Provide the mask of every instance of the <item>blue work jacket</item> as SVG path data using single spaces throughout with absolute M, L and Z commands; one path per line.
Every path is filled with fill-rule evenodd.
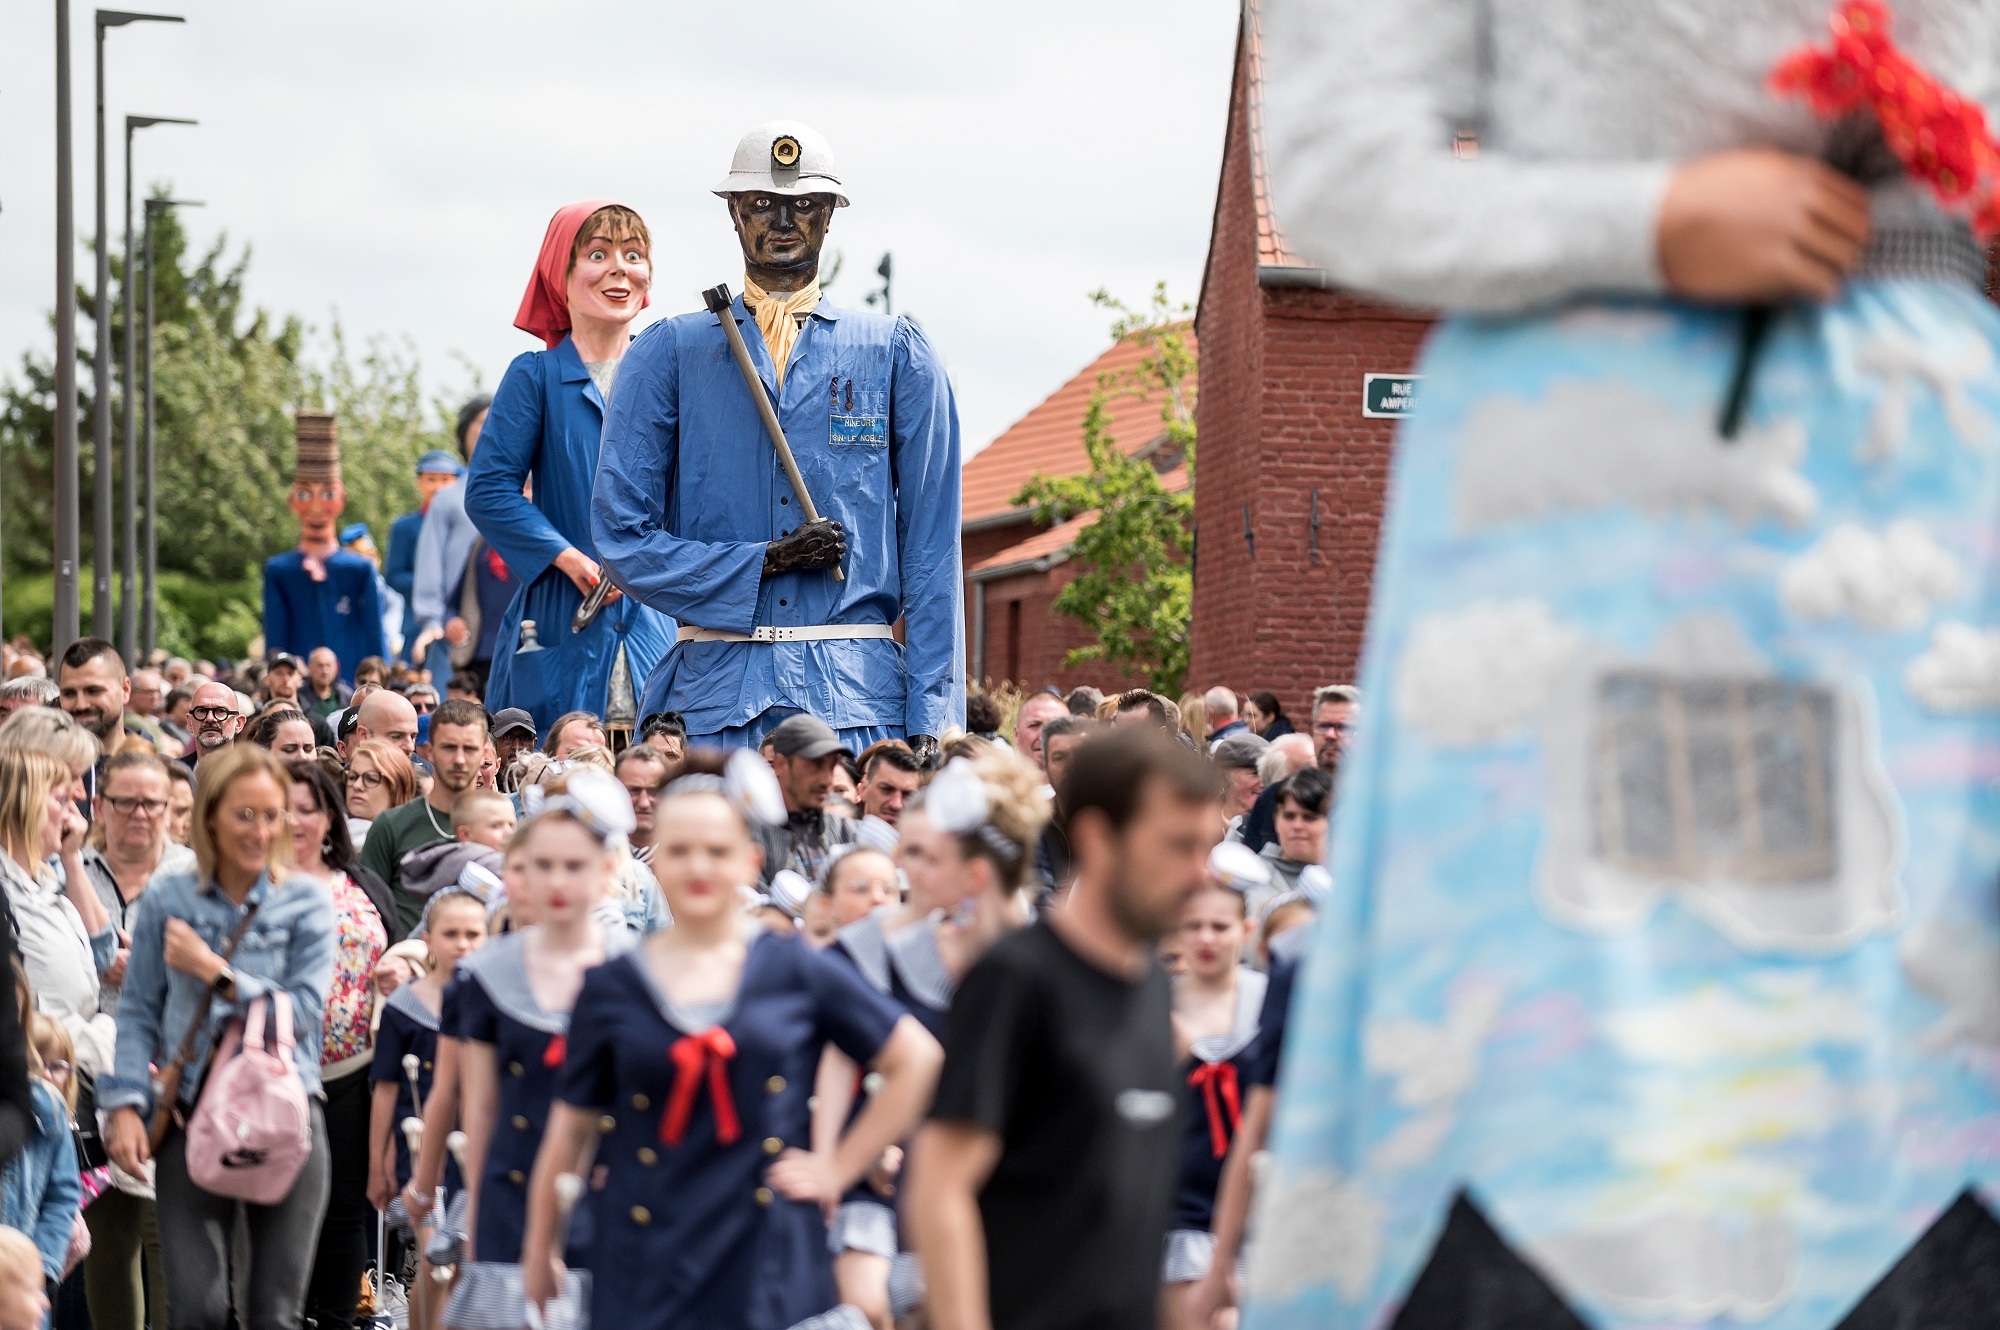
M 0 1175 L 0 1222 L 28 1236 L 38 1249 L 45 1277 L 60 1282 L 82 1196 L 77 1154 L 68 1111 L 49 1084 L 38 1076 L 29 1078 L 35 1111 L 29 1140 Z
M 417 631 L 413 599 L 418 544 L 425 521 L 425 512 L 415 511 L 397 518 L 390 525 L 388 546 L 382 572 L 385 581 L 404 600 L 400 629 L 406 648 L 414 641 Z
M 497 390 L 465 481 L 464 509 L 521 584 L 507 610 L 496 647 L 486 698 L 490 710 L 521 706 L 532 714 L 541 733 L 562 713 L 583 709 L 602 716 L 618 644 L 624 642 L 635 689 L 666 653 L 676 626 L 661 614 L 626 597 L 606 607 L 581 635 L 569 627 L 583 596 L 553 562 L 569 546 L 597 559 L 588 509 L 604 422 L 604 400 L 568 337 L 553 349 L 522 354 L 511 363 Z M 535 621 L 542 651 L 517 656 L 522 619 Z M 532 501 L 521 492 L 532 477 Z
M 691 733 L 711 733 L 746 724 L 773 707 L 809 711 L 840 729 L 881 726 L 895 733 L 937 733 L 963 721 L 965 661 L 960 550 L 960 440 L 955 405 L 945 370 L 923 333 L 907 320 L 842 309 L 822 300 L 801 331 L 779 393 L 767 347 L 739 295 L 732 309 L 819 513 L 839 520 L 849 533 L 844 583 L 822 570 L 761 577 L 765 546 L 800 524 L 800 509 L 716 316 L 705 311 L 662 321 L 640 335 L 622 365 L 591 509 L 596 545 L 621 588 L 685 624 L 746 633 L 758 625 L 905 624 L 905 646 L 887 638 L 769 643 L 688 642 L 672 649 L 641 692 L 641 713 L 670 708 L 682 712 Z
M 263 620 L 266 653 L 285 651 L 305 660 L 316 647 L 327 646 L 338 658 L 340 679 L 352 685 L 356 663 L 367 656 L 388 656 L 376 567 L 368 559 L 346 550 L 337 550 L 325 559 L 326 580 L 315 582 L 304 567 L 304 555 L 296 549 L 269 559 L 265 566 Z

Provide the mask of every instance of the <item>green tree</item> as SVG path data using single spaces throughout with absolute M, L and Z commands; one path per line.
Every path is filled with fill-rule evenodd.
M 407 344 L 377 337 L 356 357 L 335 320 L 320 363 L 307 354 L 317 343 L 301 319 L 250 307 L 244 293 L 251 252 L 246 244 L 231 261 L 226 235 L 195 259 L 175 213 L 167 209 L 155 225 L 155 389 L 161 645 L 179 654 L 240 656 L 260 629 L 262 562 L 295 544 L 298 531 L 287 501 L 295 449 L 293 413 L 302 406 L 334 410 L 339 418 L 349 521 L 364 521 L 385 548 L 388 522 L 417 505 L 414 459 L 430 447 L 450 447 L 455 402 L 422 403 L 417 359 Z M 0 387 L 1 553 L 6 569 L 6 629 L 48 641 L 51 590 L 54 376 L 52 359 L 30 351 L 17 378 Z M 91 493 L 94 460 L 89 443 L 92 333 L 79 329 L 83 494 Z M 112 257 L 114 310 L 121 310 L 125 275 L 121 258 Z M 89 563 L 94 538 L 88 501 L 84 504 L 83 557 Z M 87 292 L 78 302 L 88 319 Z
M 1083 420 L 1083 440 L 1090 470 L 1079 477 L 1051 477 L 1037 472 L 1010 501 L 1033 509 L 1037 520 L 1055 523 L 1095 515 L 1073 538 L 1071 557 L 1081 571 L 1055 597 L 1054 609 L 1088 628 L 1096 640 L 1067 654 L 1065 665 L 1099 660 L 1145 680 L 1155 692 L 1177 695 L 1187 672 L 1192 592 L 1195 354 L 1187 342 L 1191 306 L 1172 302 L 1162 281 L 1145 306 L 1135 309 L 1101 289 L 1091 294 L 1093 302 L 1114 312 L 1113 338 L 1142 342 L 1145 352 L 1133 367 L 1101 375 Z M 1158 445 L 1134 457 L 1112 436 L 1109 403 L 1120 396 L 1159 401 L 1164 432 Z M 1169 492 L 1161 478 L 1177 464 L 1186 465 L 1189 485 L 1180 493 Z

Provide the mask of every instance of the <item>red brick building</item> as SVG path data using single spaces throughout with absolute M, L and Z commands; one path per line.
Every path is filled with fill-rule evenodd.
M 1276 692 L 1288 713 L 1301 718 L 1313 687 L 1352 679 L 1361 646 L 1395 419 L 1363 417 L 1364 373 L 1407 374 L 1431 320 L 1427 314 L 1385 307 L 1332 288 L 1325 273 L 1289 251 L 1272 213 L 1263 156 L 1258 95 L 1260 70 L 1255 0 L 1247 0 L 1239 35 L 1220 182 L 1196 325 L 1202 350 L 1202 392 L 1198 400 L 1197 540 L 1189 687 Z
M 1028 509 L 1014 507 L 1009 500 L 1032 475 L 1073 476 L 1087 472 L 1082 422 L 1101 377 L 1132 368 L 1145 352 L 1140 342 L 1116 343 L 964 465 L 962 554 L 966 575 L 968 669 L 972 679 L 1034 688 L 1049 684 L 1065 689 L 1087 683 L 1106 690 L 1140 684 L 1097 662 L 1069 670 L 1060 665 L 1067 652 L 1092 640 L 1083 626 L 1051 610 L 1053 599 L 1076 572 L 1068 566 L 1072 537 L 1093 518 L 1087 513 L 1053 528 L 1033 520 Z M 1166 440 L 1160 400 L 1120 394 L 1107 401 L 1112 438 L 1131 456 L 1153 455 Z M 1185 488 L 1186 471 L 1176 467 L 1164 476 L 1170 490 Z

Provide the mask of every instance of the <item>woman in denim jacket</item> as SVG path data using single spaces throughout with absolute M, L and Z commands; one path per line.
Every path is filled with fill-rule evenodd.
M 313 1152 L 286 1199 L 273 1206 L 246 1205 L 251 1254 L 247 1306 L 240 1311 L 247 1330 L 297 1330 L 329 1187 L 329 1157 L 319 1074 L 322 1017 L 337 948 L 332 910 L 325 884 L 293 871 L 288 775 L 280 760 L 265 750 L 243 743 L 202 762 L 198 776 L 192 827 L 198 872 L 157 875 L 140 901 L 120 1003 L 115 1074 L 100 1081 L 98 1099 L 112 1159 L 137 1175 L 149 1158 L 146 1122 L 154 1108 L 149 1064 L 167 1065 L 190 1021 L 206 1006 L 209 1014 L 182 1076 L 180 1115 L 192 1113 L 215 1042 L 226 1022 L 281 987 L 290 994 L 295 1019 L 295 1067 L 313 1102 Z M 229 1248 L 239 1203 L 203 1192 L 188 1177 L 183 1128 L 169 1130 L 157 1160 L 158 1215 L 167 1285 L 168 1330 L 224 1330 L 232 1324 Z M 249 903 L 259 910 L 228 964 L 220 956 Z

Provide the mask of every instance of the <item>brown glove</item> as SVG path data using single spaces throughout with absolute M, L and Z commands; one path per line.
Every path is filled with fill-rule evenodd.
M 789 571 L 810 571 L 838 565 L 847 553 L 846 534 L 838 520 L 823 518 L 816 521 L 804 523 L 785 536 L 767 545 L 762 572 L 766 576 Z

